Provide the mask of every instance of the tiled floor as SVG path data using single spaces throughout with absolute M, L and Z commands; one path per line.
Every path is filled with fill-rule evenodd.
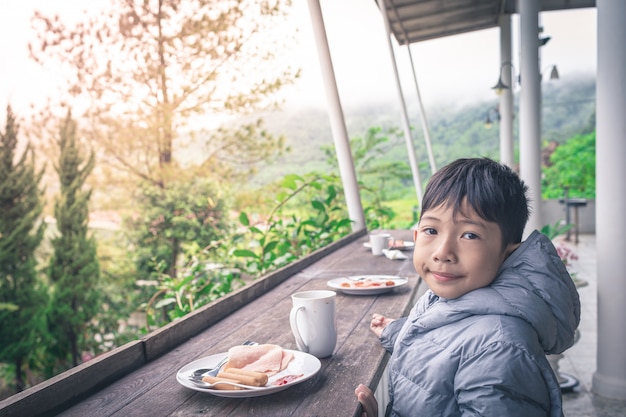
M 564 410 L 565 417 L 626 417 L 626 401 L 611 400 L 596 395 L 591 392 L 592 378 L 596 368 L 596 346 L 597 340 L 596 323 L 596 250 L 595 235 L 581 235 L 579 244 L 574 244 L 572 235 L 571 242 L 567 242 L 560 238 L 556 238 L 557 244 L 566 245 L 576 252 L 579 258 L 572 270 L 578 271 L 576 277 L 586 281 L 587 285 L 579 287 L 582 311 L 581 310 L 580 337 L 578 342 L 564 353 L 564 357 L 559 362 L 559 372 L 575 377 L 580 383 L 571 391 L 563 394 Z

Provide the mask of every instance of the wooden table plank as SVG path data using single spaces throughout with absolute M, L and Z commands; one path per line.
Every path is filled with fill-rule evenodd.
M 182 344 L 60 414 L 64 416 L 184 416 L 200 414 L 208 416 L 352 416 L 360 409 L 353 392 L 359 382 L 375 387 L 388 357 L 369 328 L 370 317 L 375 311 L 392 317 L 404 315 L 411 306 L 420 281 L 413 268 L 409 253 L 409 259 L 392 261 L 382 257 L 374 257 L 362 244 L 368 237 L 362 237 L 296 273 L 271 290 L 235 311 Z M 180 385 L 175 378 L 176 372 L 186 364 L 199 358 L 221 352 L 246 340 L 277 344 L 288 349 L 297 349 L 289 324 L 289 313 L 292 306 L 291 295 L 295 292 L 314 289 L 327 289 L 326 281 L 342 275 L 385 274 L 409 277 L 409 285 L 395 289 L 387 294 L 365 296 L 337 294 L 337 320 L 338 340 L 333 356 L 321 359 L 322 367 L 319 373 L 311 379 L 281 392 L 266 396 L 251 398 L 223 398 L 191 390 Z M 394 231 L 394 237 L 408 239 L 408 231 Z

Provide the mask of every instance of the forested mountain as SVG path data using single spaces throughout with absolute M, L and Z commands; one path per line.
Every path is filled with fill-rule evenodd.
M 333 146 L 333 141 L 328 114 L 325 109 L 285 109 L 279 112 L 264 115 L 265 125 L 270 132 L 285 135 L 290 151 L 270 164 L 259 166 L 257 173 L 249 184 L 258 186 L 290 173 L 304 173 L 316 170 L 329 171 L 321 146 Z M 498 159 L 499 133 L 495 109 L 498 103 L 497 96 L 490 100 L 461 108 L 446 106 L 426 109 L 433 150 L 438 167 L 462 156 L 488 156 Z M 548 82 L 543 84 L 542 127 L 542 137 L 545 145 L 552 140 L 561 143 L 575 135 L 595 129 L 595 78 L 588 77 Z M 395 129 L 400 133 L 389 136 L 389 148 L 384 157 L 392 161 L 407 162 L 407 150 L 401 127 L 401 112 L 397 102 L 391 101 L 344 109 L 349 138 L 363 136 L 368 128 L 377 126 L 386 129 Z M 410 120 L 414 133 L 414 141 L 417 159 L 426 179 L 429 173 L 428 160 L 418 108 L 414 105 L 408 108 Z M 518 147 L 518 117 L 514 121 L 515 146 Z M 495 123 L 490 128 L 485 125 L 487 114 Z M 516 116 L 519 102 L 519 91 L 515 93 Z

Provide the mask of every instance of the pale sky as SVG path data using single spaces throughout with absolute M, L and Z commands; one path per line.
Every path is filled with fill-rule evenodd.
M 336 77 L 342 103 L 374 100 L 381 95 L 397 96 L 394 78 L 384 26 L 375 1 L 353 0 L 322 0 L 321 4 Z M 410 46 L 422 98 L 426 105 L 475 101 L 494 99 L 491 87 L 497 83 L 499 68 L 499 29 L 495 28 L 417 43 Z M 571 11 L 541 13 L 540 21 L 544 36 L 551 36 L 551 40 L 541 49 L 541 60 L 542 70 L 551 65 L 557 65 L 562 79 L 582 73 L 596 75 L 596 8 L 588 8 Z M 301 88 L 309 97 L 324 102 L 323 89 L 306 1 L 295 1 L 296 13 L 303 16 L 302 34 L 303 44 L 301 57 L 309 70 Z M 394 41 L 396 58 L 406 96 L 415 91 L 410 64 L 405 46 L 398 48 Z M 519 20 L 517 14 L 513 19 L 513 61 L 516 66 L 518 56 Z
M 380 14 L 373 0 L 321 0 L 322 9 L 340 96 L 344 106 L 378 100 L 382 97 L 397 97 L 388 47 Z M 499 29 L 489 29 L 471 33 L 418 43 L 411 46 L 422 98 L 426 107 L 445 104 L 463 104 L 494 99 L 491 87 L 497 82 L 499 67 Z M 93 7 L 104 0 L 0 0 L 2 10 L 0 17 L 0 120 L 4 120 L 6 106 L 9 101 L 16 113 L 27 112 L 29 103 L 36 102 L 54 93 L 56 80 L 50 70 L 44 70 L 28 59 L 26 44 L 31 37 L 30 18 L 35 8 L 48 13 L 58 12 L 63 19 L 75 19 L 86 5 Z M 562 79 L 581 74 L 596 75 L 596 8 L 569 11 L 541 13 L 541 22 L 546 36 L 551 36 L 550 42 L 540 50 L 542 67 L 557 65 Z M 325 97 L 306 0 L 294 0 L 293 5 L 294 18 L 300 28 L 300 43 L 288 59 L 303 69 L 303 75 L 297 86 L 290 88 L 288 105 L 305 103 L 325 106 Z M 414 96 L 414 86 L 405 46 L 394 49 L 406 94 Z M 517 60 L 518 18 L 513 18 L 514 66 Z

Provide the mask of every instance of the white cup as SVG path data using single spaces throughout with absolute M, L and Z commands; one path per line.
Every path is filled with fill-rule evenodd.
M 313 355 L 319 358 L 329 357 L 333 352 L 337 341 L 335 306 L 336 292 L 327 290 L 316 290 L 296 293 L 292 295 L 293 306 L 290 312 L 290 324 L 299 350 Z
M 372 254 L 378 256 L 383 254 L 383 249 L 389 249 L 389 241 L 392 236 L 388 233 L 378 233 L 374 234 L 369 234 Z

